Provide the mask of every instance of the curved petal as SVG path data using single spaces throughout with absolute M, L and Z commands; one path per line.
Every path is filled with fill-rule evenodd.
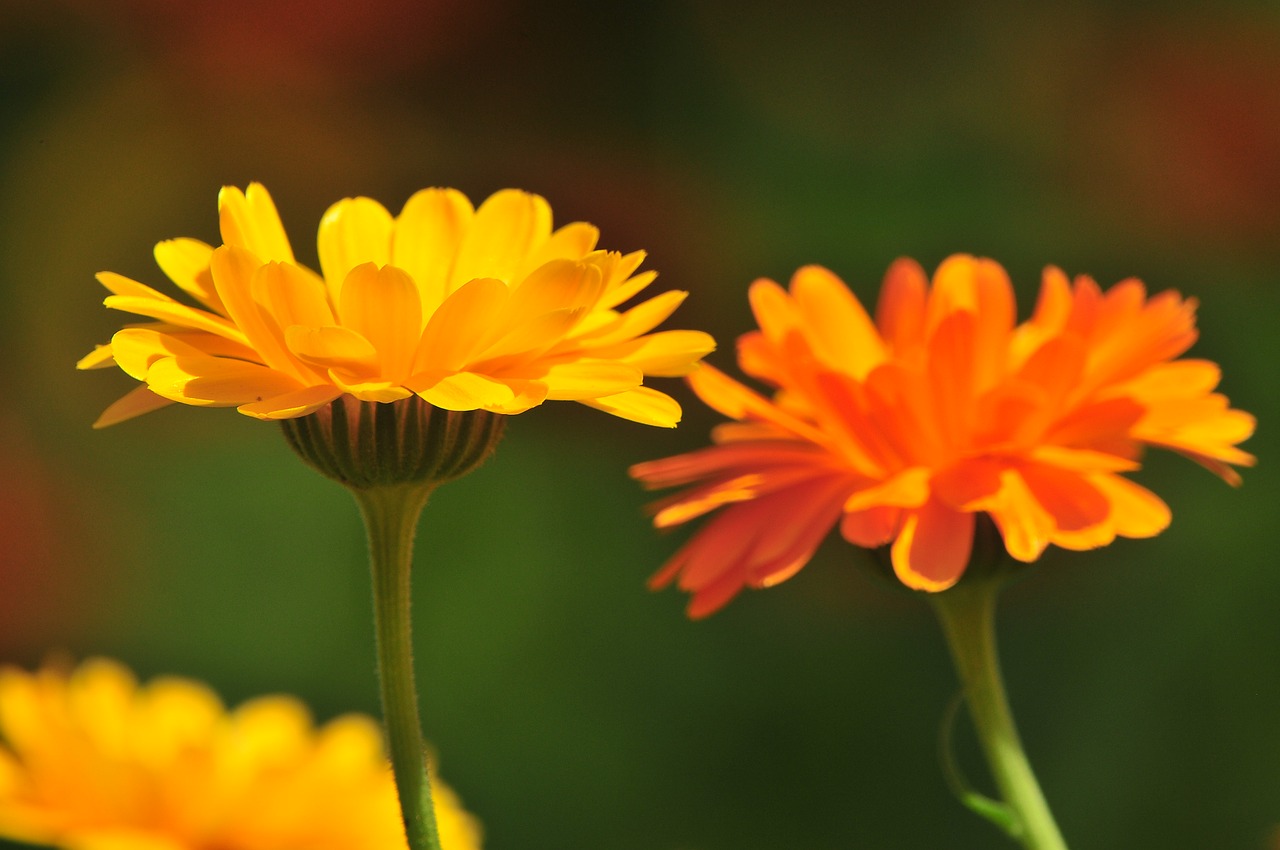
M 393 382 L 401 382 L 409 376 L 422 332 L 421 304 L 418 288 L 408 274 L 393 266 L 377 268 L 371 262 L 354 267 L 342 285 L 339 307 L 343 325 L 355 331 L 370 342 L 379 354 L 382 377 Z
M 265 366 L 232 359 L 198 356 L 168 358 L 156 361 L 147 372 L 147 385 L 156 394 L 178 402 L 199 406 L 236 406 L 263 400 L 302 388 L 298 381 L 290 376 Z
M 548 389 L 547 396 L 548 400 L 579 400 L 616 395 L 639 387 L 643 380 L 643 373 L 636 367 L 623 363 L 591 360 L 552 365 L 539 379 L 545 383 Z
M 137 417 L 172 404 L 172 400 L 155 394 L 146 385 L 137 387 L 107 407 L 93 424 L 92 428 L 101 429 Z
M 906 511 L 901 530 L 891 549 L 891 558 L 895 573 L 902 582 L 910 588 L 934 592 L 944 590 L 954 584 L 964 572 L 972 551 L 974 520 L 974 513 L 955 511 L 934 499 L 917 509 Z
M 407 272 L 418 286 L 424 315 L 430 315 L 449 293 L 449 285 L 454 264 L 462 239 L 472 224 L 474 209 L 466 196 L 454 189 L 432 188 L 419 191 L 409 198 L 395 222 L 391 248 L 391 263 Z
M 648 387 L 641 386 L 631 390 L 613 395 L 578 400 L 580 403 L 626 420 L 659 427 L 675 428 L 681 418 L 682 412 L 679 404 L 670 396 Z
M 190 295 L 216 312 L 226 313 L 214 287 L 209 268 L 213 247 L 199 240 L 188 238 L 177 238 L 158 243 L 154 249 L 154 256 L 158 265 L 170 280 Z
M 408 383 L 409 388 L 430 404 L 446 410 L 463 411 L 500 407 L 511 403 L 516 397 L 515 391 L 506 383 L 487 376 L 469 372 L 460 372 L 445 375 L 433 380 L 424 380 L 419 375 Z
M 615 360 L 635 366 L 648 376 L 667 377 L 678 377 L 686 375 L 708 354 L 716 349 L 715 340 L 708 334 L 700 331 L 672 330 L 647 335 L 608 347 L 588 349 L 592 357 L 607 360 Z
M 263 420 L 279 420 L 304 416 L 323 407 L 342 394 L 342 389 L 329 385 L 317 385 L 292 391 L 260 401 L 239 405 L 238 412 Z
M 860 380 L 865 378 L 866 374 L 885 360 L 886 350 L 878 332 L 862 305 L 840 278 L 821 266 L 804 266 L 792 278 L 790 291 L 808 339 L 816 355 L 829 367 L 847 373 Z
M 492 278 L 479 278 L 469 281 L 450 294 L 430 318 L 423 331 L 413 362 L 413 371 L 445 373 L 462 369 L 473 355 L 484 350 L 492 340 L 494 319 L 501 313 L 509 296 L 508 286 L 500 280 Z
M 358 333 L 348 328 L 337 326 L 315 327 L 293 326 L 285 329 L 285 339 L 290 351 L 302 361 L 324 370 L 339 369 L 370 378 L 379 372 L 378 352 L 370 342 Z
M 378 202 L 366 197 L 344 199 L 332 205 L 323 216 L 319 227 L 317 244 L 321 269 L 334 303 L 339 303 L 341 289 L 348 275 L 355 267 L 369 262 L 380 268 L 390 262 L 392 247 L 393 219 L 389 212 Z
M 223 187 L 218 196 L 220 230 L 224 244 L 246 249 L 263 262 L 276 261 L 294 263 L 295 259 L 286 234 L 273 201 L 265 187 L 258 183 L 251 183 L 244 192 L 233 186 Z
M 512 189 L 496 192 L 480 205 L 471 226 L 462 240 L 452 275 L 451 289 L 455 289 L 468 281 L 478 278 L 494 278 L 513 284 L 526 257 L 549 236 L 551 223 L 551 210 L 546 201 L 540 196 Z

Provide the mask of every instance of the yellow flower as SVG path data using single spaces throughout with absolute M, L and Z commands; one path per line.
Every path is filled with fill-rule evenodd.
M 393 402 L 415 394 L 439 409 L 517 414 L 548 400 L 574 400 L 636 422 L 671 427 L 680 419 L 680 407 L 671 397 L 642 385 L 645 376 L 681 376 L 715 346 L 708 334 L 695 331 L 650 332 L 673 312 L 688 293 L 671 290 L 625 310 L 618 309 L 655 279 L 655 271 L 636 273 L 645 256 L 641 250 L 625 255 L 595 249 L 599 230 L 580 221 L 551 230 L 551 209 L 542 197 L 513 189 L 497 192 L 475 209 L 458 190 L 433 188 L 413 194 L 397 217 L 369 198 L 346 199 L 332 206 L 319 224 L 320 275 L 298 264 L 267 189 L 252 183 L 245 192 L 229 186 L 219 194 L 221 247 L 183 238 L 158 243 L 154 253 L 161 270 L 201 307 L 190 306 L 118 273 L 104 272 L 97 277 L 111 292 L 105 306 L 157 321 L 126 327 L 78 363 L 79 369 L 115 365 L 144 384 L 109 407 L 95 424 L 104 427 L 174 402 L 203 406 L 234 406 L 244 414 L 269 421 L 307 416 L 345 393 L 366 402 Z
M 675 580 L 693 595 L 690 616 L 705 616 L 727 603 L 741 588 L 774 586 L 802 569 L 834 525 L 854 545 L 872 548 L 888 545 L 896 577 L 912 589 L 941 592 L 959 580 L 971 558 L 977 515 L 989 515 L 1013 559 L 1033 563 L 1050 544 L 1078 551 L 1159 533 L 1170 523 L 1170 510 L 1159 497 L 1127 478 L 1147 445 L 1167 448 L 1188 456 L 1235 485 L 1240 478 L 1231 465 L 1251 465 L 1255 458 L 1235 446 L 1253 434 L 1255 421 L 1215 391 L 1221 372 L 1211 361 L 1178 358 L 1195 342 L 1194 301 L 1169 291 L 1150 297 L 1137 279 L 1123 281 L 1104 293 L 1092 279 L 1048 268 L 1032 319 L 1016 326 L 1013 289 L 1003 268 L 993 261 L 958 254 L 944 261 L 930 281 L 915 262 L 902 259 L 889 269 L 874 320 L 842 281 L 826 269 L 810 265 L 794 274 L 789 292 L 767 278 L 753 283 L 749 298 L 760 328 L 739 339 L 738 356 L 742 371 L 775 389 L 767 398 L 707 365 L 689 376 L 694 392 L 731 421 L 715 428 L 712 447 L 634 466 L 631 474 L 652 488 L 693 485 L 657 505 L 656 526 L 672 527 L 713 512 L 717 514 L 651 581 L 657 587 Z
M 159 678 L 140 688 L 130 671 L 114 661 L 88 660 L 72 673 L 50 667 L 31 673 L 10 667 L 0 670 L 0 835 L 75 850 L 401 850 L 406 847 L 394 786 L 377 724 L 367 716 L 347 715 L 315 729 L 306 708 L 294 698 L 279 696 L 252 699 L 229 713 L 208 687 L 187 679 Z M 435 783 L 436 811 L 444 850 L 479 850 L 480 828 L 449 788 Z

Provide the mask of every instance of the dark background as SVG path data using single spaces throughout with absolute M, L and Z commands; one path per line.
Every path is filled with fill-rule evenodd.
M 476 200 L 509 185 L 545 194 L 561 223 L 583 218 L 601 226 L 605 248 L 648 250 L 659 285 L 693 293 L 668 326 L 708 329 L 722 342 L 711 362 L 730 368 L 734 338 L 750 327 L 745 288 L 758 275 L 784 279 L 805 262 L 829 265 L 870 303 L 891 260 L 910 254 L 930 268 L 956 250 L 995 257 L 1011 271 L 1026 316 L 1046 263 L 1112 283 L 1129 275 L 1200 298 L 1202 339 L 1192 353 L 1221 362 L 1233 404 L 1259 415 L 1258 467 L 1235 492 L 1184 459 L 1155 455 L 1137 478 L 1171 503 L 1175 522 L 1163 536 L 1084 554 L 1051 552 L 1005 597 L 1000 626 L 1007 680 L 1028 748 L 1065 833 L 1075 848 L 1264 848 L 1280 818 L 1280 600 L 1273 464 L 1280 340 L 1280 14 L 1272 3 L 825 4 L 741 2 L 539 3 L 517 0 L 37 1 L 0 4 L 0 660 L 33 665 L 51 651 L 118 656 L 145 676 L 173 672 L 209 680 L 231 703 L 271 690 L 300 694 L 320 716 L 377 709 L 363 531 L 350 496 L 294 459 L 275 428 L 228 411 L 171 408 L 99 433 L 89 423 L 132 382 L 119 372 L 75 373 L 73 362 L 120 326 L 91 275 L 106 268 L 160 286 L 151 245 L 179 234 L 215 241 L 218 186 L 267 183 L 303 260 L 314 263 L 318 216 L 337 198 L 367 193 L 394 209 L 424 185 L 455 185 Z M 649 594 L 643 581 L 684 538 L 653 533 L 627 465 L 703 445 L 713 419 L 677 381 L 654 382 L 687 403 L 686 422 L 674 432 L 646 428 L 563 402 L 516 417 L 494 461 L 435 495 L 420 530 L 416 579 L 417 657 L 428 735 L 440 752 L 443 774 L 485 823 L 489 850 L 804 850 L 999 847 L 1003 839 L 949 798 L 935 756 L 937 724 L 956 682 L 928 607 L 859 570 L 865 555 L 835 540 L 793 581 L 740 599 L 705 623 L 685 620 L 681 593 Z M 967 729 L 960 757 L 980 786 L 989 785 Z

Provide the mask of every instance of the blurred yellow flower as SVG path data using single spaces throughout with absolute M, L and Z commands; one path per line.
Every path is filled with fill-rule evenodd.
M 0 836 L 75 850 L 403 850 L 406 846 L 394 785 L 377 724 L 366 716 L 347 715 L 316 729 L 305 707 L 295 699 L 281 695 L 250 700 L 229 713 L 208 687 L 186 679 L 160 678 L 140 687 L 129 670 L 114 662 L 95 658 L 69 673 L 51 666 L 33 673 L 10 667 L 0 670 Z M 481 829 L 450 789 L 437 781 L 433 787 L 443 850 L 479 850 Z
M 652 282 L 656 272 L 635 273 L 646 255 L 597 251 L 598 228 L 580 221 L 552 230 L 550 208 L 542 197 L 513 189 L 497 192 L 476 208 L 456 189 L 427 188 L 413 195 L 396 218 L 371 198 L 345 199 L 324 214 L 318 234 L 320 276 L 298 263 L 267 189 L 252 183 L 244 192 L 228 186 L 219 195 L 221 247 L 185 238 L 158 243 L 154 253 L 161 270 L 200 307 L 191 306 L 119 274 L 104 271 L 97 278 L 110 291 L 106 306 L 157 321 L 126 327 L 78 363 L 79 369 L 115 365 L 144 384 L 109 407 L 95 424 L 105 427 L 173 402 L 202 406 L 233 406 L 246 415 L 269 420 L 303 417 L 345 394 L 366 402 L 393 402 L 415 394 L 439 409 L 517 414 L 548 400 L 572 400 L 642 423 L 671 427 L 680 419 L 680 407 L 671 397 L 643 385 L 645 376 L 681 376 L 715 346 L 703 332 L 677 330 L 649 333 L 675 310 L 687 293 L 671 290 L 624 310 L 618 308 Z
M 1038 303 L 1030 320 L 1015 326 L 1014 293 L 1003 267 L 992 261 L 959 254 L 944 261 L 930 281 L 914 261 L 898 260 L 886 276 L 874 322 L 843 282 L 824 268 L 808 266 L 794 274 L 789 292 L 770 279 L 753 283 L 749 298 L 760 328 L 738 340 L 741 371 L 777 389 L 768 399 L 707 365 L 692 373 L 689 383 L 704 402 L 734 421 L 717 427 L 712 448 L 633 466 L 632 474 L 650 487 L 694 486 L 658 504 L 655 523 L 664 528 L 720 511 L 652 580 L 657 587 L 674 580 L 691 593 L 690 616 L 705 616 L 725 604 L 743 588 L 772 586 L 796 574 L 836 523 L 848 542 L 870 548 L 889 544 L 896 577 L 911 588 L 938 592 L 956 583 L 970 560 L 977 514 L 989 514 L 1013 559 L 1034 562 L 1049 544 L 1077 550 L 1107 545 L 1117 537 L 1150 537 L 1169 524 L 1170 510 L 1158 496 L 1121 475 L 1137 469 L 1144 446 L 1164 447 L 1188 456 L 1235 485 L 1240 478 L 1230 465 L 1251 465 L 1253 457 L 1235 446 L 1253 433 L 1255 419 L 1215 392 L 1221 370 L 1208 360 L 1176 359 L 1196 341 L 1195 302 L 1168 291 L 1149 298 L 1140 280 L 1127 279 L 1104 293 L 1090 277 L 1067 278 L 1058 268 L 1046 269 Z

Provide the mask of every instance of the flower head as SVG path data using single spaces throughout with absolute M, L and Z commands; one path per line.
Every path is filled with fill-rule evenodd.
M 1177 359 L 1195 341 L 1194 302 L 1169 291 L 1149 298 L 1141 282 L 1129 278 L 1104 293 L 1092 279 L 1046 269 L 1038 303 L 1030 320 L 1016 326 L 1013 290 L 1003 268 L 993 261 L 960 255 L 945 260 L 930 283 L 917 263 L 900 259 L 887 274 L 874 321 L 840 280 L 824 268 L 804 267 L 794 275 L 789 292 L 771 280 L 758 280 L 749 291 L 759 328 L 738 340 L 742 371 L 777 390 L 768 399 L 705 364 L 688 377 L 698 397 L 733 421 L 716 427 L 713 447 L 632 467 L 632 475 L 651 487 L 692 486 L 656 505 L 655 525 L 667 528 L 719 510 L 651 581 L 657 587 L 673 581 L 692 593 L 691 616 L 714 612 L 744 587 L 774 586 L 800 570 L 835 523 L 848 542 L 868 548 L 892 543 L 891 560 L 896 576 L 910 588 L 939 592 L 957 582 L 970 559 L 976 514 L 989 514 L 1015 560 L 1034 562 L 1049 544 L 1079 550 L 1106 545 L 1116 537 L 1149 537 L 1166 528 L 1171 514 L 1162 499 L 1122 475 L 1136 469 L 1143 446 L 1161 446 L 1182 453 L 1234 484 L 1240 479 L 1230 465 L 1252 465 L 1253 457 L 1235 447 L 1253 432 L 1254 420 L 1215 391 L 1220 369 L 1206 360 Z
M 673 426 L 681 412 L 669 396 L 642 385 L 646 376 L 682 376 L 715 345 L 705 332 L 675 330 L 651 333 L 684 299 L 686 292 L 669 291 L 624 310 L 618 308 L 652 282 L 655 272 L 636 273 L 645 256 L 596 250 L 598 229 L 582 221 L 551 229 L 551 211 L 543 197 L 515 190 L 499 191 L 476 208 L 456 189 L 424 189 L 411 197 L 397 217 L 371 198 L 346 199 L 330 207 L 320 223 L 318 242 L 321 275 L 298 264 L 267 189 L 252 183 L 245 192 L 229 187 L 218 195 L 222 246 L 215 248 L 191 238 L 158 243 L 155 258 L 165 274 L 199 306 L 192 306 L 116 273 L 97 275 L 110 292 L 106 306 L 156 320 L 124 328 L 78 364 L 81 369 L 115 365 L 144 384 L 109 407 L 96 425 L 109 425 L 175 402 L 201 406 L 230 406 L 259 419 L 287 419 L 307 415 L 345 394 L 366 402 L 393 402 L 415 394 L 439 409 L 514 414 L 553 399 L 573 400 L 646 424 Z
M 371 718 L 350 714 L 315 729 L 305 708 L 295 699 L 280 696 L 255 699 L 228 713 L 215 695 L 200 682 L 165 677 L 140 687 L 128 670 L 113 661 L 87 660 L 71 673 L 48 667 L 32 674 L 12 667 L 0 670 L 0 836 L 76 850 L 401 850 L 406 847 L 393 780 L 383 752 L 380 730 Z M 435 782 L 436 812 L 444 850 L 479 850 L 480 828 L 447 787 Z

